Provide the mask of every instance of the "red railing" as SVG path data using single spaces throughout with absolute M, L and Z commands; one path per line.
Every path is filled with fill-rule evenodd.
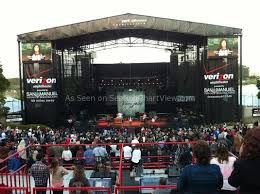
M 68 191 L 76 191 L 74 190 L 79 191 L 104 191 L 108 193 L 106 194 L 111 194 L 112 192 L 111 188 L 109 187 L 64 187 L 60 188 L 48 187 L 34 187 L 33 190 L 33 194 L 36 194 L 37 191 L 59 191 L 63 190 Z
M 30 190 L 31 186 L 30 175 L 27 171 L 27 166 L 26 164 L 20 167 L 20 168 L 13 172 L 8 172 L 7 169 L 4 173 L 0 173 L 0 179 L 2 183 L 3 184 L 10 188 L 17 187 L 25 188 L 28 190 Z
M 146 186 L 115 186 L 115 194 L 117 194 L 121 191 L 132 190 L 137 190 L 139 191 L 143 189 L 160 189 L 158 190 L 165 189 L 175 189 L 178 187 L 175 185 L 150 185 L 152 186 L 148 185 Z
M 32 145 L 28 145 L 28 146 L 21 150 L 17 151 L 6 158 L 0 162 L 0 166 L 4 164 L 7 164 L 8 160 L 12 158 L 13 157 L 14 157 L 18 156 L 20 152 L 27 151 L 31 146 Z
M 0 193 L 3 194 L 10 194 L 17 193 L 18 190 L 18 194 L 19 193 L 29 194 L 30 193 L 28 189 L 29 188 L 23 187 L 8 187 L 0 186 L 0 191 L 1 191 Z
M 127 186 L 122 187 L 123 179 L 123 170 L 129 167 L 130 164 L 124 160 L 123 153 L 123 147 L 127 145 L 133 145 L 130 143 L 113 143 L 111 144 L 58 144 L 36 145 L 31 145 L 26 147 L 25 149 L 15 153 L 0 162 L 0 164 L 7 164 L 8 160 L 12 157 L 16 156 L 21 152 L 26 150 L 28 154 L 29 149 L 36 147 L 41 147 L 46 150 L 46 158 L 48 162 L 54 157 L 48 157 L 48 148 L 50 147 L 63 146 L 61 147 L 80 146 L 91 146 L 92 148 L 96 146 L 105 146 L 116 145 L 119 147 L 120 155 L 119 157 L 111 157 L 113 169 L 118 169 L 118 175 L 116 183 L 117 189 L 120 190 L 127 189 Z M 14 188 L 23 187 L 27 188 L 27 192 L 31 190 L 30 174 L 27 171 L 27 167 L 28 166 L 24 165 L 14 172 L 9 173 L 6 165 L 0 169 L 0 179 L 3 183 L 9 187 Z M 142 158 L 147 159 L 153 159 L 158 161 L 148 162 L 144 162 L 143 165 L 144 168 L 165 168 L 169 166 L 167 165 L 173 164 L 173 155 L 148 155 L 146 156 L 142 156 Z M 193 147 L 196 142 L 152 142 L 148 143 L 134 143 L 134 145 L 139 145 L 140 147 L 145 146 L 145 148 L 152 146 L 180 145 L 189 144 Z M 86 159 L 83 157 L 76 157 L 72 159 Z M 94 167 L 89 165 L 87 169 Z M 172 160 L 164 160 L 170 158 Z M 142 187 L 134 187 L 137 189 Z M 129 186 L 128 189 L 132 189 Z M 158 186 L 153 186 L 156 188 Z M 57 158 L 60 159 L 62 158 Z

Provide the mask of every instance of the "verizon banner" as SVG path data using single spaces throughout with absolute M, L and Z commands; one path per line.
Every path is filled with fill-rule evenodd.
M 56 113 L 56 108 L 58 96 L 57 87 L 57 82 L 55 64 L 52 59 L 51 47 L 51 43 L 43 42 L 43 43 L 40 42 L 36 43 L 23 43 L 22 48 L 23 76 L 24 89 L 25 107 L 25 117 L 27 123 L 36 123 L 51 124 L 55 121 Z M 42 115 L 47 112 L 49 114 Z
M 208 65 L 204 67 L 204 73 L 203 77 L 204 83 L 204 94 L 208 99 L 212 99 L 231 98 L 236 96 L 237 94 L 237 71 L 236 69 L 237 65 L 231 63 L 233 62 L 227 58 L 221 58 L 223 59 L 215 58 L 217 59 L 212 59 L 208 61 Z
M 26 98 L 32 102 L 37 102 L 46 103 L 55 102 L 55 101 L 58 97 L 57 91 L 55 90 L 56 82 L 56 78 L 45 78 L 39 77 L 41 78 L 27 78 L 26 80 L 27 86 L 29 86 L 30 90 L 26 92 Z
M 53 76 L 52 69 L 49 64 L 40 64 L 39 70 L 39 72 L 37 73 L 31 73 L 35 68 L 34 66 L 39 64 L 25 64 L 24 68 L 25 68 L 26 73 L 25 84 L 25 96 L 27 100 L 27 102 L 34 103 L 54 103 L 58 97 L 58 94 L 56 88 L 57 81 L 55 77 Z

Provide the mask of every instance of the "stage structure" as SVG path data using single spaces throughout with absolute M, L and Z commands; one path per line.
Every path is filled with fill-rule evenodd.
M 189 109 L 203 115 L 207 122 L 236 121 L 241 118 L 241 103 L 242 89 L 238 97 L 238 89 L 242 71 L 238 70 L 241 65 L 242 49 L 242 29 L 163 18 L 132 14 L 125 14 L 89 21 L 41 30 L 18 35 L 20 80 L 21 84 L 22 107 L 26 123 L 43 123 L 51 125 L 62 123 L 70 115 L 90 117 L 102 113 L 114 113 L 121 112 L 130 117 L 139 112 L 153 112 L 176 113 L 176 108 Z M 169 51 L 170 62 L 150 63 L 96 64 L 94 54 L 100 50 L 126 46 L 136 47 L 143 46 L 164 49 Z

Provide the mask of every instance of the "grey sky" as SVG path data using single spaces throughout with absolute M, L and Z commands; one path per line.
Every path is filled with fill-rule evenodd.
M 67 1 L 69 0 L 46 0 L 42 1 L 24 0 L 10 0 L 6 1 L 1 1 L 0 6 L 1 30 L 0 43 L 0 56 L 4 69 L 4 73 L 8 78 L 13 77 L 18 77 L 18 69 L 17 34 L 63 25 L 116 15 L 127 13 L 132 13 L 177 19 L 235 27 L 243 29 L 243 64 L 251 67 L 251 72 L 255 73 L 260 72 L 259 50 L 258 47 L 260 45 L 259 36 L 260 26 L 258 21 L 260 17 L 259 4 L 257 0 L 244 1 L 232 0 L 219 0 L 215 1 L 211 0 L 153 0 L 81 0 Z M 168 60 L 168 53 L 161 50 L 156 50 L 136 48 L 123 48 L 98 52 L 96 62 L 126 62 L 163 61 Z

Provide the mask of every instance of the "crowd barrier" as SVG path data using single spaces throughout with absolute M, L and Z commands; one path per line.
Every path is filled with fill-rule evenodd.
M 129 169 L 130 163 L 124 160 L 123 153 L 123 147 L 127 145 L 138 146 L 142 149 L 146 149 L 152 146 L 156 147 L 160 146 L 173 145 L 180 145 L 189 144 L 193 151 L 193 146 L 197 142 L 151 142 L 147 143 L 133 143 L 135 144 L 127 143 L 99 144 L 57 144 L 35 145 L 30 145 L 23 150 L 15 153 L 0 162 L 0 165 L 3 166 L 0 170 L 0 181 L 11 189 L 16 188 L 26 188 L 26 192 L 35 191 L 41 188 L 31 188 L 31 176 L 26 165 L 21 166 L 20 168 L 13 172 L 9 172 L 7 166 L 9 159 L 20 154 L 18 153 L 25 150 L 27 154 L 28 153 L 32 153 L 32 149 L 33 150 L 40 147 L 44 150 L 45 158 L 49 166 L 51 161 L 54 157 L 49 156 L 48 149 L 51 147 L 57 147 L 86 146 L 90 146 L 93 148 L 96 146 L 104 146 L 117 145 L 119 149 L 119 156 L 115 157 L 111 157 L 111 165 L 113 169 L 118 170 L 118 175 L 117 177 L 115 191 L 118 192 L 123 190 L 140 189 L 148 187 L 151 189 L 159 189 L 158 185 L 149 186 L 123 186 L 123 170 Z M 144 160 L 142 166 L 147 169 L 152 168 L 157 169 L 166 168 L 170 165 L 174 164 L 174 159 L 173 155 L 153 155 L 146 156 L 141 156 Z M 95 165 L 86 165 L 86 169 L 93 169 Z M 75 157 L 74 156 L 73 160 L 85 160 L 85 158 Z M 166 185 L 173 189 L 175 187 L 171 185 Z M 64 188 L 64 190 L 69 190 L 69 188 Z M 48 188 L 48 190 L 53 189 L 55 188 Z M 62 158 L 57 158 L 60 160 Z M 92 188 L 97 188 L 96 186 Z
M 25 164 L 15 171 L 11 172 L 10 172 L 7 170 L 4 171 L 6 172 L 0 172 L 0 178 L 1 184 L 6 186 L 10 188 L 16 187 L 25 188 L 29 191 L 30 191 L 31 187 L 30 173 L 28 173 L 27 169 L 27 165 Z M 7 168 L 6 166 L 5 168 Z
M 175 185 L 152 185 L 154 186 L 150 185 L 152 186 L 115 186 L 115 194 L 119 194 L 124 193 L 127 191 L 133 191 L 133 190 L 139 193 L 146 193 L 143 191 L 148 189 L 151 190 L 158 190 L 160 193 L 160 190 L 168 189 L 169 190 L 173 190 L 171 189 L 176 190 L 177 188 L 177 186 Z M 153 191 L 148 192 L 150 193 Z
M 30 194 L 29 190 L 27 189 L 29 188 L 23 187 L 12 187 L 0 186 L 0 191 L 1 191 L 0 193 L 3 194 Z
M 37 191 L 62 191 L 60 190 L 67 191 L 86 191 L 99 192 L 103 192 L 101 193 L 105 192 L 107 194 L 111 194 L 112 192 L 111 188 L 109 187 L 65 187 L 61 188 L 45 187 L 34 187 L 33 190 L 33 194 L 36 194 Z

